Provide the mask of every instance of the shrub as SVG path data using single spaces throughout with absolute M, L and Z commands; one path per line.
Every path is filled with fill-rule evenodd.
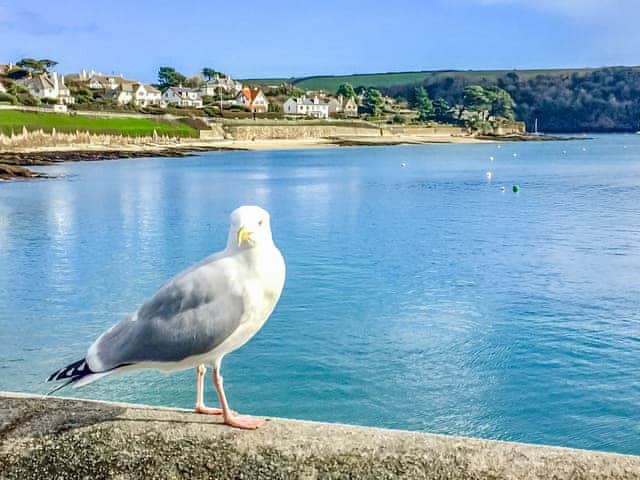
M 207 106 L 202 109 L 202 110 L 207 116 L 212 117 L 216 117 L 220 116 L 220 112 L 218 107 Z
M 6 93 L 0 93 L 0 103 L 6 103 L 17 104 L 18 102 L 16 97 L 10 94 Z
M 16 97 L 19 103 L 26 106 L 36 106 L 40 105 L 40 101 L 29 94 L 27 93 L 20 93 L 16 95 Z

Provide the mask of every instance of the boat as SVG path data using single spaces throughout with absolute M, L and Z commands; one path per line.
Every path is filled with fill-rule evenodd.
M 532 135 L 539 136 L 543 135 L 542 133 L 538 131 L 538 118 L 535 118 L 534 126 L 534 130 L 532 133 Z

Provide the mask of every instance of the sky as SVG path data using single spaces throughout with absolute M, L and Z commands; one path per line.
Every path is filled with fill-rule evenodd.
M 195 74 L 206 66 L 231 74 L 234 78 L 281 77 L 399 71 L 454 69 L 508 69 L 632 65 L 640 64 L 640 29 L 636 26 L 640 13 L 640 0 L 340 0 L 312 1 L 300 0 L 241 1 L 197 0 L 111 0 L 107 2 L 23 0 L 0 0 L 0 64 L 25 57 L 50 58 L 59 62 L 57 69 L 64 73 L 93 69 L 106 73 L 122 73 L 127 77 L 149 82 L 155 81 L 159 65 L 173 66 L 186 75 Z

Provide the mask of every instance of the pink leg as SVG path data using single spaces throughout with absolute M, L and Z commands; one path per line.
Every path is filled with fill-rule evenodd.
M 206 372 L 206 367 L 203 365 L 199 365 L 197 368 L 197 394 L 195 410 L 198 413 L 205 414 L 218 415 L 222 415 L 223 411 L 217 408 L 210 408 L 205 406 L 203 398 L 204 392 L 204 376 Z
M 223 379 L 219 372 L 220 362 L 218 362 L 214 368 L 213 379 L 220 401 L 222 408 L 224 420 L 224 423 L 228 425 L 236 428 L 253 430 L 265 424 L 268 420 L 257 418 L 239 416 L 234 412 L 230 410 L 226 398 L 223 387 Z

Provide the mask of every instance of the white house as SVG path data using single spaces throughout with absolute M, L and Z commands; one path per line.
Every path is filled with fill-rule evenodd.
M 237 94 L 242 88 L 242 83 L 235 81 L 229 76 L 222 76 L 217 74 L 211 79 L 206 81 L 200 86 L 199 91 L 200 95 L 214 96 L 220 94 L 220 91 Z
M 267 112 L 269 103 L 264 94 L 260 88 L 255 88 L 243 87 L 238 93 L 235 100 L 236 105 L 241 105 L 245 108 L 253 112 Z
M 145 106 L 151 105 L 158 106 L 166 106 L 162 99 L 162 92 L 158 89 L 149 84 L 145 84 L 144 88 L 146 92 Z
M 126 87 L 122 88 L 118 87 L 118 88 L 111 90 L 107 91 L 105 98 L 112 100 L 119 105 L 123 105 L 130 104 L 133 100 L 133 93 L 132 89 Z
M 0 93 L 6 93 L 6 89 L 3 83 L 1 81 L 0 83 Z
M 92 75 L 88 80 L 88 87 L 91 89 L 98 89 L 113 90 L 118 88 L 122 83 L 127 82 L 122 76 L 112 76 Z
M 7 63 L 9 64 L 0 64 L 0 75 L 7 75 L 11 69 L 12 69 L 16 66 L 12 63 Z
M 163 106 L 162 96 L 160 91 L 151 85 L 147 85 L 137 82 L 122 81 L 118 87 L 107 92 L 106 97 L 113 100 L 120 105 L 132 103 L 137 106 L 145 107 L 150 105 Z
M 75 103 L 75 99 L 71 96 L 69 91 L 64 82 L 64 77 L 55 72 L 43 73 L 22 79 L 17 82 L 26 88 L 32 96 L 42 99 L 44 98 L 56 100 L 60 103 L 65 104 L 70 104 Z
M 162 95 L 162 99 L 166 104 L 181 107 L 193 107 L 198 108 L 203 106 L 202 98 L 199 92 L 193 89 L 180 86 L 176 87 L 169 87 Z
M 317 118 L 327 119 L 329 116 L 329 103 L 322 101 L 316 96 L 312 99 L 304 97 L 297 98 L 291 97 L 283 104 L 284 114 L 311 116 Z
M 78 73 L 67 75 L 67 80 L 77 82 L 84 83 L 88 88 L 96 90 L 102 89 L 107 90 L 114 90 L 118 88 L 122 82 L 135 82 L 131 80 L 125 80 L 121 74 L 117 75 L 105 75 L 99 72 L 92 70 L 88 71 L 84 69 Z
M 358 105 L 353 97 L 349 97 L 345 98 L 340 94 L 337 98 L 333 98 L 329 100 L 329 113 L 340 113 L 347 117 L 358 117 Z

